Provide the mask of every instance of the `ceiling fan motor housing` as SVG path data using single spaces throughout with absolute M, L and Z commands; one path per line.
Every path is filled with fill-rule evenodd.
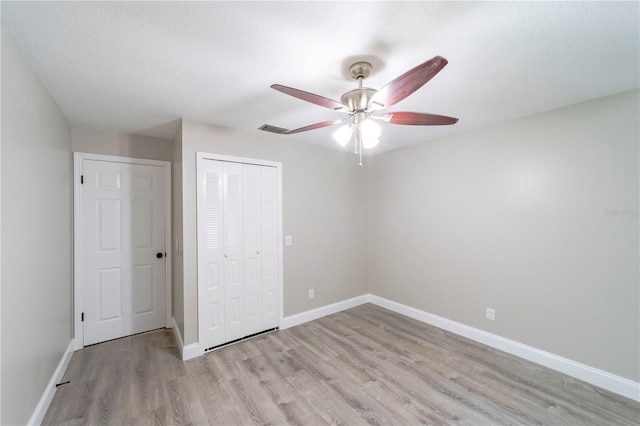
M 342 95 L 340 100 L 343 105 L 348 108 L 348 110 L 352 112 L 361 111 L 365 111 L 369 102 L 371 98 L 376 92 L 376 90 L 369 88 L 360 88 L 349 91 Z

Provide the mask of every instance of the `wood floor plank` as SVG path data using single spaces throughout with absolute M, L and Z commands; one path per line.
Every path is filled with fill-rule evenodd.
M 310 401 L 302 395 L 285 379 L 276 380 L 261 382 L 261 386 L 267 391 L 272 399 L 277 402 L 286 418 L 286 424 L 302 425 L 309 424 L 323 424 L 331 422 L 331 418 L 316 406 L 312 405 Z
M 141 396 L 145 405 L 145 409 L 151 412 L 163 406 L 165 399 L 165 394 L 161 374 L 157 373 L 164 367 L 156 356 L 151 356 L 157 348 L 153 346 L 144 344 L 140 344 L 140 348 L 134 351 L 131 361 L 133 369 L 132 371 L 133 377 L 133 393 Z
M 47 413 L 43 419 L 42 425 L 56 424 L 61 425 L 78 425 L 88 423 L 88 411 L 93 401 L 95 392 L 96 380 L 91 380 L 83 382 L 77 381 L 62 386 L 58 388 Z
M 411 372 L 413 377 L 422 378 L 421 383 L 424 385 L 420 392 L 435 392 L 439 393 L 438 397 L 447 398 L 451 400 L 448 404 L 455 403 L 457 411 L 467 411 L 471 413 L 477 414 L 496 424 L 504 424 L 515 423 L 515 418 L 505 418 L 509 413 L 495 410 L 493 404 L 486 404 L 481 400 L 476 401 L 473 395 L 469 394 L 468 390 L 461 386 L 457 386 L 454 382 L 449 381 L 450 377 L 444 377 L 435 371 L 425 366 L 420 369 L 416 368 L 415 359 L 410 357 L 403 357 L 401 352 L 392 352 L 390 356 L 393 357 L 393 362 L 398 363 L 402 370 L 407 370 Z M 349 347 L 350 343 L 348 339 L 341 338 L 336 334 L 332 335 L 337 341 L 337 347 L 342 349 Z M 393 348 L 392 342 L 382 342 L 389 348 Z
M 86 348 L 82 350 L 74 352 L 74 353 L 68 367 L 63 376 L 62 381 L 86 382 L 97 379 L 105 359 L 105 351 L 90 351 Z
M 125 425 L 205 424 L 226 425 L 272 424 L 338 424 L 349 425 L 372 424 L 491 425 L 640 425 L 640 403 L 470 340 L 370 304 L 366 304 L 285 330 L 273 332 L 210 352 L 183 363 L 169 330 L 149 332 L 88 347 L 75 353 L 64 376 L 70 382 L 57 390 L 42 424 L 48 425 Z
M 152 411 L 146 411 L 139 416 L 131 420 L 128 424 L 138 426 L 161 426 L 166 425 L 165 421 L 167 417 L 165 407 L 161 407 L 157 409 Z
M 164 407 L 165 417 L 163 421 L 164 424 L 181 425 L 204 424 L 208 424 L 208 418 L 194 385 L 191 377 L 187 375 L 166 381 L 164 384 L 166 396 L 166 401 Z
M 215 390 L 207 389 L 211 387 L 207 381 L 205 376 L 201 376 L 194 380 L 198 394 L 207 415 L 209 424 L 214 425 L 250 424 L 253 422 L 244 408 L 239 406 L 236 395 L 232 388 L 228 382 L 223 382 L 216 385 Z

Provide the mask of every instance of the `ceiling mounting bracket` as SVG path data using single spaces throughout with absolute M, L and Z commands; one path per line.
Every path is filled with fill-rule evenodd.
M 349 67 L 349 72 L 353 79 L 357 80 L 360 79 L 366 79 L 370 75 L 372 68 L 371 64 L 367 62 L 356 62 Z

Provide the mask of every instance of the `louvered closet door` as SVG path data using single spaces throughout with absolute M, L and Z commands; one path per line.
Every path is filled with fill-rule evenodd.
M 226 341 L 234 340 L 245 336 L 244 311 L 244 278 L 243 255 L 243 195 L 242 191 L 243 177 L 243 165 L 239 163 L 223 162 L 224 176 L 224 204 L 223 208 L 224 214 L 224 274 L 225 296 L 225 337 Z
M 279 267 L 278 248 L 278 184 L 277 169 L 273 167 L 211 160 L 200 160 L 198 184 L 198 238 L 199 338 L 201 345 L 206 349 L 278 326 L 278 273 Z
M 261 253 L 262 281 L 262 330 L 278 327 L 278 307 L 279 301 L 278 294 L 279 272 L 278 249 L 278 190 L 277 169 L 273 167 L 263 167 L 261 169 L 261 217 L 262 233 L 261 242 L 262 246 Z
M 223 196 L 224 192 L 223 179 L 223 163 L 218 161 L 202 161 L 200 165 L 198 184 L 198 204 L 199 208 L 198 221 L 198 294 L 199 324 L 201 340 L 205 340 L 205 347 L 211 347 L 225 342 L 225 314 L 223 262 L 224 257 L 223 246 Z
M 262 240 L 261 169 L 264 167 L 244 164 L 244 227 L 245 231 L 244 248 L 245 281 L 244 296 L 246 327 L 246 334 L 253 334 L 262 330 L 262 251 Z

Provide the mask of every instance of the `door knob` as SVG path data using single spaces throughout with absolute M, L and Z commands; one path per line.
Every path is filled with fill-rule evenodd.
M 227 258 L 228 258 L 228 254 L 225 254 L 224 257 Z
M 256 253 L 259 255 L 261 252 L 258 250 Z
M 160 259 L 163 257 L 163 253 L 160 252 L 156 254 L 156 256 L 159 260 Z

